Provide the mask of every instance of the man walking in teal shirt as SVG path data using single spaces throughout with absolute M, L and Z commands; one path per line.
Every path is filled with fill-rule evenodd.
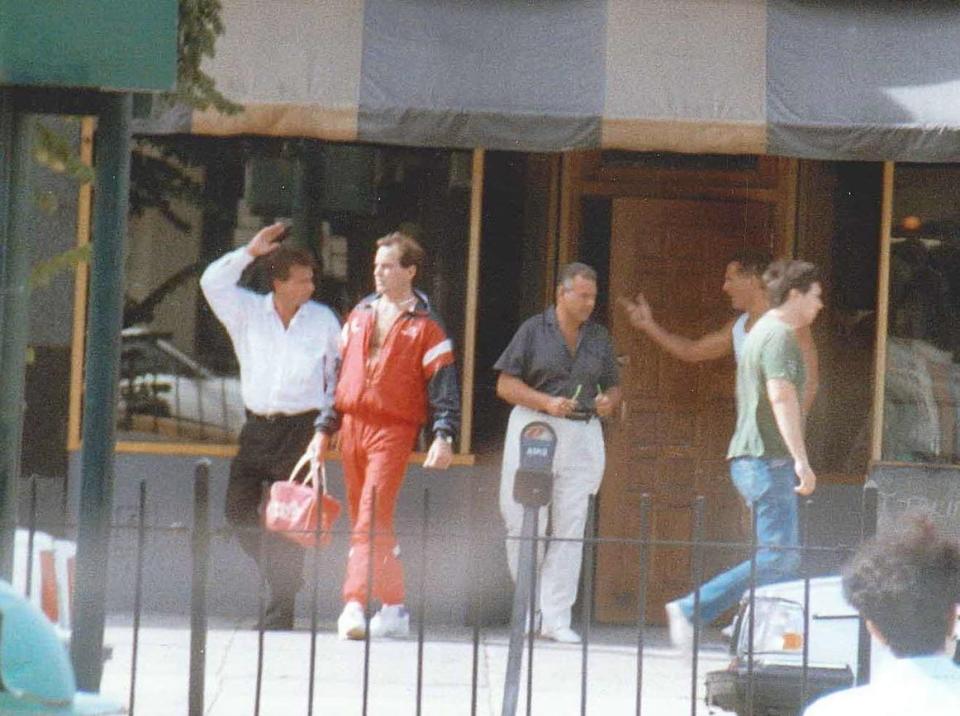
M 764 275 L 771 307 L 749 331 L 737 371 L 737 425 L 727 453 L 733 483 L 748 505 L 756 511 L 758 551 L 756 561 L 757 586 L 789 578 L 799 566 L 798 531 L 796 494 L 809 495 L 815 490 L 816 477 L 808 461 L 804 439 L 804 418 L 800 402 L 806 378 L 802 353 L 795 337 L 795 330 L 811 324 L 823 306 L 817 268 L 806 261 L 787 260 L 774 262 Z M 700 587 L 700 624 L 706 624 L 737 603 L 750 582 L 751 562 L 747 560 L 720 574 Z M 666 605 L 672 642 L 682 648 L 690 648 L 693 636 L 694 592 Z

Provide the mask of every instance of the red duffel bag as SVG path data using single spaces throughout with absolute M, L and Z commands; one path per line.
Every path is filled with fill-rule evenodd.
M 307 547 L 313 546 L 319 533 L 320 545 L 327 545 L 331 538 L 330 532 L 341 511 L 340 503 L 327 493 L 325 463 L 313 463 L 309 450 L 299 460 L 286 481 L 277 481 L 271 485 L 269 497 L 264 514 L 264 524 L 267 529 L 276 532 L 285 538 Z M 298 475 L 308 465 L 309 469 L 302 481 L 297 480 Z M 320 520 L 320 529 L 318 530 L 318 516 Z M 318 471 L 320 476 L 318 485 Z

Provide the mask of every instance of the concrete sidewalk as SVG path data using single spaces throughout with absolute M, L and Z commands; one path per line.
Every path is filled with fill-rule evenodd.
M 140 632 L 134 713 L 140 716 L 177 716 L 188 713 L 189 631 L 182 621 L 147 619 Z M 255 713 L 258 633 L 239 624 L 212 623 L 207 636 L 205 713 L 211 716 L 238 716 Z M 425 634 L 421 711 L 425 716 L 471 714 L 473 649 L 470 629 L 430 627 Z M 628 628 L 597 627 L 592 631 L 588 659 L 587 714 L 635 714 L 637 676 L 636 633 Z M 310 642 L 309 630 L 266 633 L 260 711 L 263 716 L 287 716 L 307 713 Z M 323 623 L 318 630 L 314 714 L 361 714 L 363 702 L 364 643 L 338 641 L 333 624 Z M 371 646 L 367 713 L 375 715 L 417 714 L 417 642 L 415 634 L 410 639 L 374 641 Z M 642 713 L 647 716 L 675 716 L 691 713 L 691 662 L 667 644 L 665 629 L 649 628 L 644 655 Z M 581 648 L 539 640 L 535 642 L 532 714 L 581 714 Z M 500 711 L 507 656 L 507 629 L 495 628 L 481 632 L 477 663 L 476 714 L 496 716 Z M 113 657 L 106 664 L 100 692 L 126 703 L 129 699 L 132 640 L 131 621 L 113 617 L 104 638 L 113 648 Z M 703 674 L 725 667 L 728 661 L 725 644 L 709 631 L 699 657 L 698 714 L 708 714 L 703 698 Z M 521 680 L 520 713 L 526 713 L 526 664 Z

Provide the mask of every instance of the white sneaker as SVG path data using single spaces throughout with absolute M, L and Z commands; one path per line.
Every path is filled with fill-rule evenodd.
M 551 628 L 542 628 L 541 633 L 541 638 L 552 640 L 559 643 L 570 644 L 577 644 L 581 643 L 581 637 L 573 630 L 567 626 L 560 626 Z
M 345 605 L 338 619 L 338 635 L 341 640 L 360 640 L 364 639 L 366 632 L 366 621 L 363 607 L 359 602 L 353 601 L 349 601 Z
M 670 639 L 674 646 L 685 652 L 691 652 L 693 647 L 694 627 L 690 620 L 686 618 L 677 600 L 666 604 L 665 609 L 668 620 L 669 632 Z
M 370 624 L 370 633 L 372 638 L 381 638 L 388 637 L 401 638 L 409 636 L 409 614 L 403 604 L 397 605 L 383 605 L 379 611 L 372 617 Z

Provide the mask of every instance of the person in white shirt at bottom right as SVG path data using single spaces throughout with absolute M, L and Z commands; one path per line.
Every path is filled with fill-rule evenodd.
M 843 587 L 846 598 L 863 615 L 870 633 L 889 648 L 894 658 L 877 666 L 868 684 L 827 695 L 815 702 L 804 712 L 805 716 L 902 716 L 907 713 L 922 716 L 957 716 L 960 712 L 960 665 L 954 662 L 949 647 L 955 629 L 960 598 L 960 546 L 938 535 L 930 522 L 922 517 L 915 517 L 903 532 L 874 540 L 862 547 L 844 570 Z

